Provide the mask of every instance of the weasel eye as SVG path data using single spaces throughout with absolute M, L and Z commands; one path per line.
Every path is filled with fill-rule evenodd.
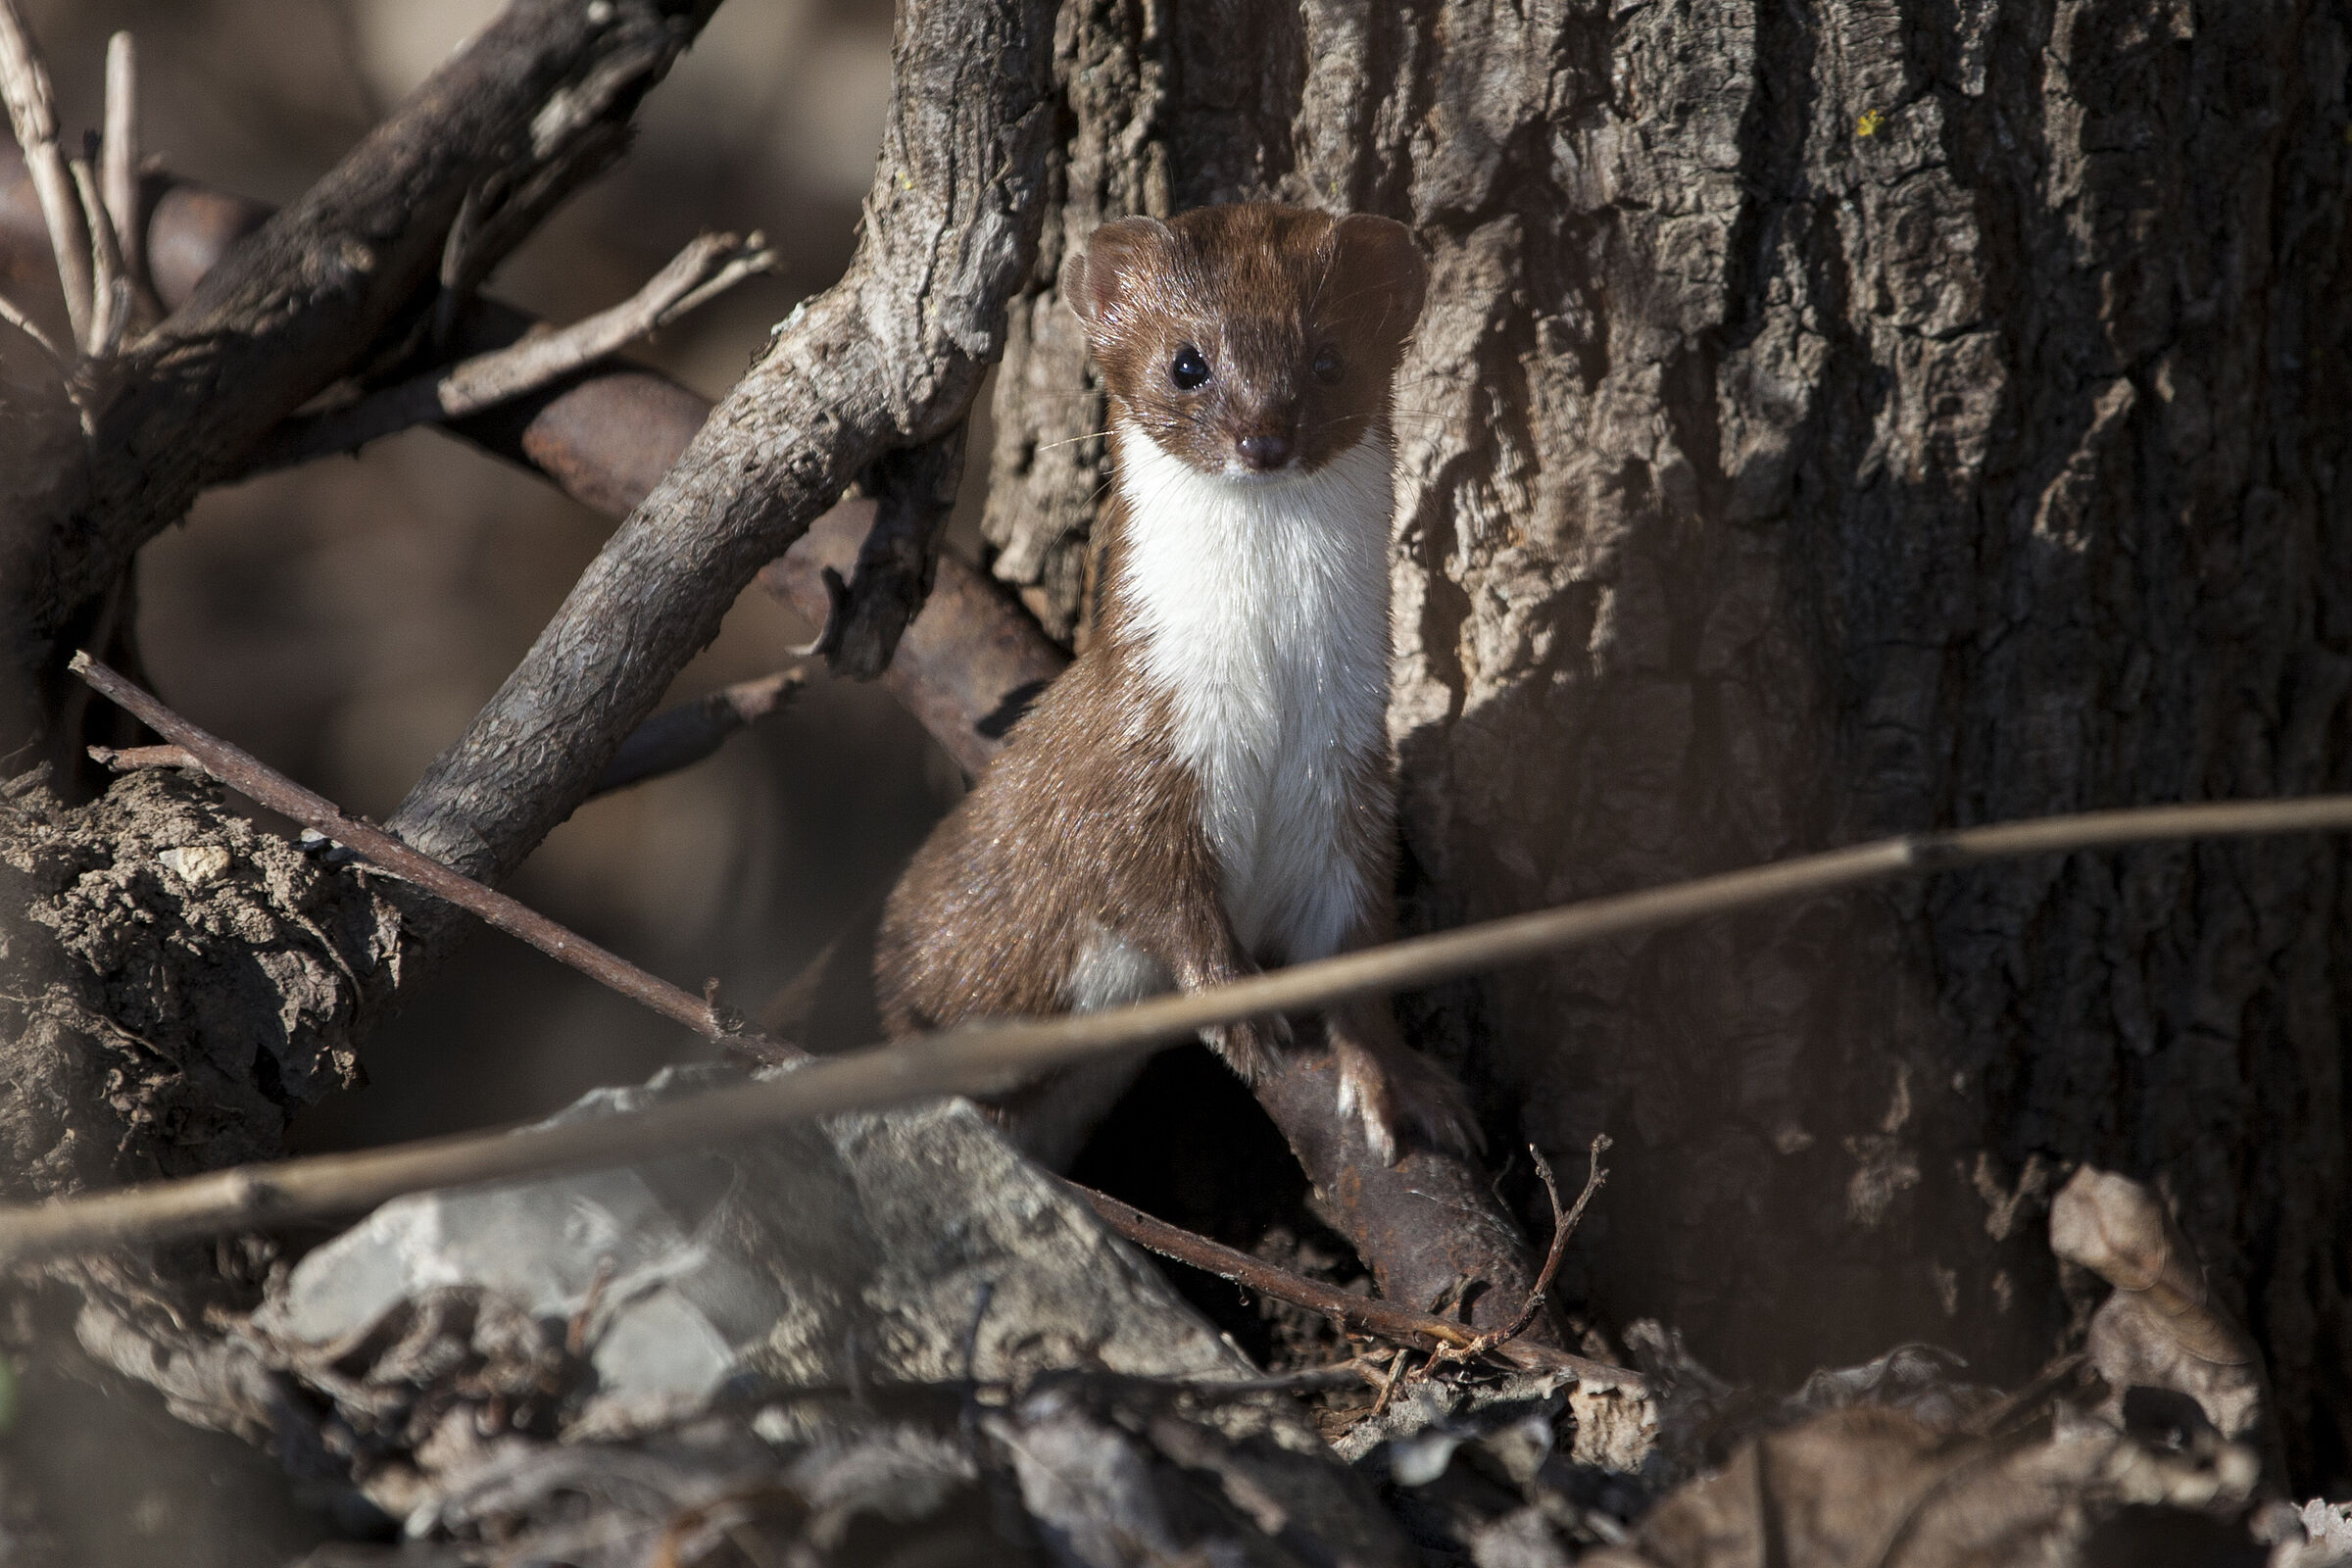
M 1170 367 L 1170 379 L 1178 389 L 1188 391 L 1196 389 L 1207 382 L 1211 373 L 1208 365 L 1196 347 L 1187 344 L 1180 347 Z
M 1340 354 L 1336 347 L 1326 346 L 1320 350 L 1312 363 L 1311 370 L 1316 380 L 1326 385 L 1335 384 L 1342 378 L 1344 365 Z

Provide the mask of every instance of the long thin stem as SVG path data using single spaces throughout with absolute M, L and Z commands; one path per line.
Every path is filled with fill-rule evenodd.
M 784 1076 L 638 1111 L 520 1131 L 468 1134 L 353 1153 L 292 1160 L 0 1210 L 0 1263 L 143 1241 L 155 1241 L 356 1211 L 408 1192 L 618 1163 L 751 1135 L 792 1121 L 999 1088 L 1035 1071 L 1106 1052 L 1177 1041 L 1212 1024 L 1303 1009 L 1505 966 L 1573 946 L 1681 924 L 1712 915 L 1989 861 L 2154 842 L 2352 829 L 2352 795 L 2296 800 L 2162 807 L 2096 812 L 1901 837 L 1675 885 L 1501 919 L 1268 973 L 1214 990 L 1157 998 L 1127 1008 L 1044 1019 L 982 1023 L 804 1063 Z M 415 852 L 325 808 L 364 854 Z M 189 727 L 109 671 L 112 685 L 126 690 L 181 728 L 163 732 L 186 746 Z M 439 879 L 455 875 L 427 860 Z
M 147 290 L 144 236 L 141 219 L 139 99 L 136 49 L 131 33 L 120 30 L 110 38 L 106 62 L 104 123 L 102 143 L 102 188 L 104 204 L 117 242 L 122 268 L 135 289 Z
M 91 308 L 83 353 L 91 359 L 110 358 L 119 346 L 132 308 L 132 292 L 123 270 L 112 223 L 99 188 L 99 176 L 82 158 L 69 159 L 69 171 L 74 180 L 91 243 L 92 277 Z
M 1502 1334 L 1480 1334 L 1467 1325 L 1374 1298 L 1360 1297 L 1276 1267 L 1254 1256 L 1155 1218 L 1109 1195 L 1067 1181 L 1063 1185 L 1088 1203 L 1104 1222 L 1136 1245 L 1265 1295 L 1319 1313 L 1349 1331 L 1384 1339 L 1457 1361 L 1491 1353 L 1526 1367 L 1567 1370 L 1586 1378 L 1605 1378 L 1623 1387 L 1639 1387 L 1641 1374 L 1544 1345 L 1517 1340 L 1525 1322 Z M 1575 1225 L 1571 1217 L 1559 1232 L 1562 1242 Z

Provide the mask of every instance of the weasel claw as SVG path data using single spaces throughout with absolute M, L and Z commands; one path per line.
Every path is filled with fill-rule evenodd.
M 1378 1054 L 1357 1045 L 1344 1044 L 1338 1047 L 1340 1071 L 1339 1110 L 1360 1118 L 1371 1153 L 1384 1164 L 1396 1164 L 1399 1134 L 1415 1133 L 1430 1145 L 1469 1158 L 1484 1149 L 1484 1138 L 1457 1082 L 1433 1063 L 1410 1049 Z

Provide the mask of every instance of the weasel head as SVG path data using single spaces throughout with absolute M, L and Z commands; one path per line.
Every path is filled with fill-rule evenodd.
M 1367 214 L 1342 217 L 1267 203 L 1199 209 L 1166 222 L 1137 217 L 1107 223 L 1063 267 L 1061 292 L 1080 318 L 1112 399 L 1114 422 L 1143 432 L 1165 452 L 1205 474 L 1253 484 L 1312 473 L 1377 429 L 1385 436 L 1395 374 L 1426 291 L 1427 270 L 1405 225 Z

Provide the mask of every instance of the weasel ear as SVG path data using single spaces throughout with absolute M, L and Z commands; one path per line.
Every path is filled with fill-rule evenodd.
M 1350 293 L 1378 306 L 1380 329 L 1400 338 L 1409 333 L 1423 307 L 1429 271 L 1408 226 L 1382 217 L 1359 214 L 1343 218 L 1334 227 L 1332 239 L 1337 270 L 1348 276 Z
M 1172 250 L 1174 235 L 1166 224 L 1146 216 L 1110 221 L 1097 229 L 1085 250 L 1073 253 L 1066 261 L 1059 279 L 1062 296 L 1090 329 L 1100 328 L 1104 318 L 1131 290 L 1136 275 L 1145 269 L 1164 263 Z

